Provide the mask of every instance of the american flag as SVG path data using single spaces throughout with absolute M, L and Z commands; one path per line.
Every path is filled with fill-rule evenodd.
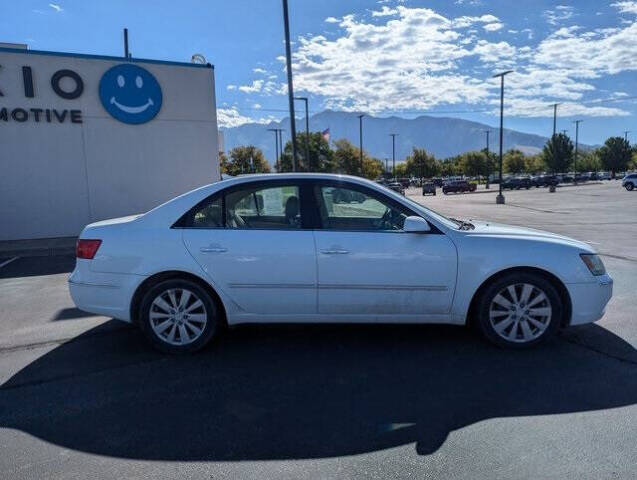
M 322 132 L 322 136 L 328 143 L 330 140 L 330 131 L 329 127 L 323 131 Z

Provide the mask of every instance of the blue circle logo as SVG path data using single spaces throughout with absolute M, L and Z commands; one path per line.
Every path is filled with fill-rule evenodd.
M 161 109 L 162 101 L 162 93 L 160 85 L 152 74 L 145 69 L 133 64 L 121 64 L 111 68 L 105 72 L 100 81 L 99 88 L 99 94 L 102 105 L 111 116 L 124 123 L 131 124 L 140 124 L 145 123 L 153 119 Z

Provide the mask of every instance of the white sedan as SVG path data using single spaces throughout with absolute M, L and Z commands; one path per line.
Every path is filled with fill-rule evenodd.
M 600 320 L 612 293 L 612 281 L 599 257 L 589 245 L 563 236 L 524 228 L 446 218 L 386 188 L 360 178 L 322 174 L 249 175 L 222 181 L 188 192 L 140 216 L 126 217 L 89 224 L 78 238 L 76 267 L 69 278 L 70 291 L 77 308 L 139 325 L 153 346 L 168 353 L 192 352 L 206 345 L 223 326 L 245 323 L 307 322 L 312 323 L 422 323 L 475 324 L 488 340 L 506 347 L 528 347 L 544 340 L 563 327 Z

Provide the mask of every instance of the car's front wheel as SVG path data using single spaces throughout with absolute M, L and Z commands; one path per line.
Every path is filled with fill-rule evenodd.
M 559 328 L 563 313 L 563 306 L 559 294 L 553 284 L 540 275 L 523 272 L 519 273 L 513 272 L 497 279 L 487 286 L 479 300 L 478 309 L 478 324 L 483 335 L 492 342 L 500 346 L 512 348 L 526 348 L 537 344 L 554 335 Z
M 633 183 L 629 182 L 627 183 L 626 183 L 625 187 L 627 191 L 631 191 L 635 188 L 634 187 Z
M 141 303 L 140 316 L 140 327 L 153 347 L 165 353 L 190 353 L 199 350 L 209 342 L 218 330 L 218 310 L 215 302 L 207 291 L 197 283 L 187 279 L 169 279 L 156 284 L 146 292 Z

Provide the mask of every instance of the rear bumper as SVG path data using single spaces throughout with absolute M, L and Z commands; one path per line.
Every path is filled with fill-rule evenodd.
M 595 282 L 566 284 L 570 296 L 572 307 L 572 312 L 570 325 L 578 325 L 595 322 L 603 317 L 606 306 L 612 296 L 613 280 L 608 274 L 597 277 Z
M 147 277 L 138 275 L 124 274 L 98 273 L 90 271 L 85 260 L 78 259 L 76 267 L 68 279 L 69 291 L 73 301 L 78 309 L 88 312 L 130 322 L 130 305 L 133 294 L 139 285 Z

